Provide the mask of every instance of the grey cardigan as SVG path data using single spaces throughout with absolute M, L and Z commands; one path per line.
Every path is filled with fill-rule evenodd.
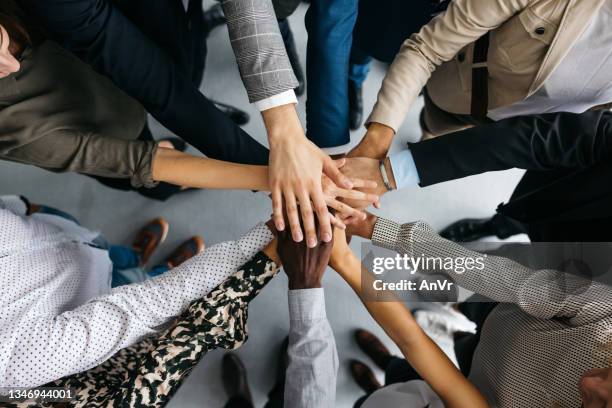
M 151 166 L 157 144 L 137 140 L 146 122 L 146 112 L 140 104 L 119 89 L 108 79 L 98 74 L 90 67 L 54 42 L 46 41 L 40 45 L 26 50 L 22 57 L 20 71 L 0 80 L 0 159 L 35 165 L 48 170 L 59 172 L 71 171 L 93 175 L 121 178 L 130 178 L 134 186 L 152 186 Z

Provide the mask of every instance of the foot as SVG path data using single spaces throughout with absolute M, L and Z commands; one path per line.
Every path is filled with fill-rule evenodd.
M 471 242 L 483 238 L 496 235 L 493 227 L 491 223 L 491 219 L 464 219 L 456 222 L 447 227 L 439 233 L 442 237 L 455 242 Z
M 169 228 L 168 222 L 162 218 L 157 218 L 146 225 L 139 231 L 132 245 L 133 250 L 140 255 L 140 265 L 142 266 L 146 264 L 159 245 L 165 241 Z
M 186 241 L 173 251 L 171 255 L 166 259 L 165 263 L 171 268 L 178 266 L 189 259 L 197 255 L 202 252 L 205 248 L 205 244 L 203 239 L 198 236 L 194 236 Z
M 221 4 L 216 4 L 205 11 L 203 15 L 205 31 L 209 33 L 214 29 L 222 25 L 225 25 L 227 21 L 222 8 Z
M 239 397 L 253 404 L 253 398 L 248 383 L 247 373 L 243 363 L 237 355 L 233 353 L 228 353 L 223 356 L 222 363 L 222 379 L 224 388 L 230 399 L 233 398 Z
M 355 338 L 361 350 L 373 360 L 377 366 L 383 370 L 385 370 L 391 359 L 392 355 L 384 344 L 372 333 L 363 329 L 359 329 L 355 331 Z
M 357 86 L 353 81 L 349 80 L 349 125 L 351 130 L 357 130 L 361 126 L 363 119 L 363 101 L 362 88 Z
M 350 370 L 353 378 L 363 391 L 370 394 L 381 388 L 382 386 L 375 376 L 372 370 L 368 366 L 361 362 L 356 360 L 350 360 Z
M 230 105 L 214 101 L 213 102 L 216 107 L 228 116 L 236 125 L 241 126 L 245 125 L 249 122 L 250 118 L 249 114 L 237 108 Z
M 298 82 L 298 87 L 294 90 L 297 96 L 303 95 L 305 91 L 305 77 L 299 58 L 295 43 L 293 34 L 287 20 L 281 21 L 278 23 L 287 25 L 284 29 L 286 33 L 283 37 L 284 42 L 287 54 L 294 73 Z

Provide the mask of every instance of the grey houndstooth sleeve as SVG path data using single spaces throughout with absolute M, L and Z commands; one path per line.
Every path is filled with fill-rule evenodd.
M 223 0 L 221 2 L 227 21 L 230 39 L 244 85 L 247 91 L 250 103 L 254 103 L 278 94 L 294 89 L 298 84 L 287 55 L 271 0 Z
M 540 319 L 565 318 L 570 325 L 576 326 L 588 324 L 612 315 L 612 288 L 607 285 L 553 269 L 533 269 L 507 258 L 478 253 L 441 237 L 426 223 L 418 222 L 402 225 L 379 217 L 371 241 L 376 245 L 413 257 L 434 257 L 444 259 L 473 259 L 482 258 L 483 267 L 459 273 L 444 266 L 437 272 L 446 272 L 458 285 L 495 301 L 516 304 L 525 312 Z M 578 292 L 575 288 L 582 288 Z

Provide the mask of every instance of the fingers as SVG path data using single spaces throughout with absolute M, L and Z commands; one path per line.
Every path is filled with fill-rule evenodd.
M 334 161 L 330 157 L 326 157 L 323 161 L 323 172 L 338 186 L 349 189 L 353 188 L 351 180 L 347 177 L 342 174 Z
M 273 213 L 272 218 L 274 222 L 275 226 L 278 231 L 284 231 L 285 227 L 283 212 L 283 204 L 282 193 L 280 188 L 281 187 L 277 186 L 273 188 L 272 193 Z
M 334 161 L 335 164 L 338 169 L 342 168 L 346 163 L 347 162 L 346 158 L 341 158 L 343 159 L 338 159 Z
M 306 190 L 303 190 L 298 193 L 298 197 L 300 206 L 300 211 L 304 228 L 306 239 L 307 246 L 311 248 L 315 247 L 317 243 L 317 237 L 312 207 L 308 194 Z
M 333 199 L 327 204 L 332 208 L 336 210 L 340 214 L 343 219 L 349 219 L 353 217 L 357 219 L 362 220 L 366 218 L 365 212 L 363 212 L 337 200 Z
M 379 196 L 374 194 L 366 193 L 361 191 L 353 190 L 342 189 L 338 189 L 336 193 L 336 197 L 341 197 L 345 199 L 364 201 L 370 203 L 375 203 L 379 201 Z
M 342 230 L 346 230 L 346 226 L 342 220 L 338 217 L 331 214 L 330 215 L 330 220 L 333 227 L 338 228 Z
M 377 187 L 378 185 L 377 181 L 362 179 L 351 179 L 351 180 L 353 184 L 353 188 L 369 189 L 373 189 Z
M 312 197 L 312 201 L 319 221 L 320 237 L 323 242 L 330 242 L 332 239 L 332 231 L 330 221 L 330 216 L 324 195 L 319 185 L 318 191 L 314 191 Z
M 295 242 L 300 242 L 303 240 L 303 236 L 300 224 L 300 219 L 298 211 L 298 208 L 295 196 L 292 190 L 285 190 L 284 194 L 285 200 L 285 205 L 287 216 L 292 233 L 292 236 Z

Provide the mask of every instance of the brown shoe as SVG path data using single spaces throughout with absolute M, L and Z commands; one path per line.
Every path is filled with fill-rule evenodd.
M 140 265 L 142 266 L 146 264 L 159 245 L 164 242 L 167 236 L 169 228 L 168 222 L 162 218 L 158 218 L 151 221 L 140 230 L 133 242 L 132 247 L 140 256 Z
M 171 269 L 179 265 L 202 252 L 205 248 L 205 244 L 203 239 L 198 236 L 194 236 L 183 243 L 171 253 L 171 255 L 164 261 Z
M 355 338 L 361 350 L 372 359 L 379 368 L 385 370 L 391 359 L 392 355 L 384 344 L 372 333 L 363 329 L 359 329 L 355 331 Z
M 382 386 L 375 376 L 372 370 L 365 364 L 359 361 L 355 360 L 350 360 L 350 370 L 352 374 L 353 378 L 363 391 L 370 394 L 383 387 Z
M 246 369 L 238 356 L 233 353 L 226 353 L 223 357 L 221 370 L 223 386 L 230 400 L 231 399 L 240 399 L 253 405 L 253 400 L 248 381 Z

